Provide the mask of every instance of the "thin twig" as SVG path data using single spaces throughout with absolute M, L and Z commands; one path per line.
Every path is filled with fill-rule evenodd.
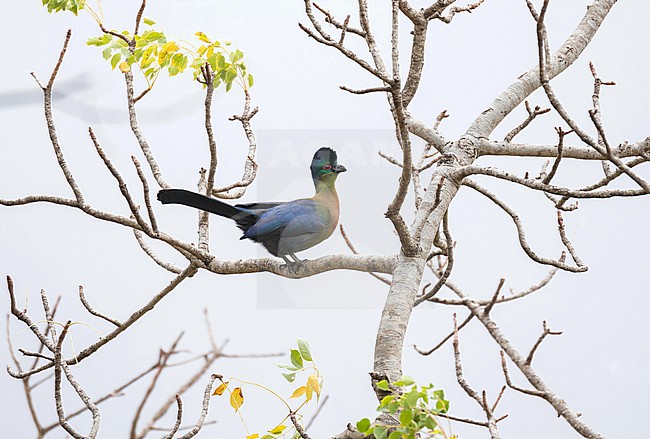
M 165 368 L 169 359 L 174 352 L 183 335 L 182 331 L 177 338 L 173 342 L 168 350 L 166 351 L 161 350 L 159 356 L 158 364 L 156 372 L 152 378 L 150 383 L 145 392 L 140 403 L 136 409 L 131 423 L 130 438 L 135 439 L 140 437 L 144 437 L 144 435 L 138 435 L 136 431 L 137 429 L 137 425 L 145 405 L 146 404 L 154 389 L 160 376 Z
M 146 178 L 139 162 L 135 156 L 130 156 L 133 162 L 136 169 L 138 175 L 142 183 L 143 187 L 143 192 L 145 203 L 147 209 L 148 215 L 151 225 L 152 232 L 157 235 L 159 231 L 157 221 L 151 203 L 149 186 Z
M 123 178 L 114 166 L 100 145 L 93 130 L 89 126 L 89 135 L 93 143 L 98 154 L 109 171 L 113 176 L 117 182 L 121 193 L 126 201 L 133 216 L 142 230 L 149 232 L 150 231 L 150 227 L 141 216 L 139 212 L 139 208 L 134 201 Z
M 200 431 L 203 426 L 205 422 L 205 417 L 207 416 L 212 390 L 212 385 L 219 375 L 213 374 L 210 379 L 208 384 L 204 392 L 204 396 L 201 413 L 199 419 L 193 428 L 178 439 L 190 439 L 196 435 Z
M 289 417 L 296 430 L 297 434 L 303 439 L 311 439 L 310 437 L 302 426 L 298 421 L 296 415 L 292 412 Z
M 494 194 L 485 188 L 476 184 L 471 180 L 465 179 L 462 184 L 470 187 L 488 198 L 510 216 L 516 228 L 520 245 L 526 254 L 534 261 L 542 264 L 549 265 L 571 272 L 582 272 L 587 271 L 588 267 L 580 262 L 576 261 L 577 266 L 568 265 L 561 260 L 555 260 L 539 256 L 535 253 L 527 242 L 523 225 L 517 213 Z
M 109 322 L 118 327 L 122 324 L 119 320 L 112 318 L 101 313 L 97 311 L 90 305 L 85 296 L 83 286 L 79 286 L 79 292 L 80 300 L 85 308 L 89 313 L 105 320 Z
M 183 408 L 181 396 L 177 394 L 176 397 L 177 405 L 178 409 L 177 414 L 177 418 L 174 426 L 172 430 L 169 434 L 164 437 L 164 439 L 173 439 L 173 437 L 179 429 L 181 425 L 182 420 Z
M 550 108 L 543 109 L 539 106 L 535 106 L 534 110 L 532 111 L 528 101 L 525 101 L 525 107 L 528 113 L 528 117 L 519 125 L 512 130 L 505 136 L 504 141 L 506 143 L 510 143 L 517 134 L 518 134 L 530 124 L 537 116 L 550 112 Z
M 542 333 L 532 348 L 530 352 L 525 361 L 525 364 L 530 366 L 532 363 L 534 355 L 536 351 L 543 341 L 547 335 L 561 335 L 563 331 L 553 331 L 549 329 L 545 320 L 543 322 L 543 331 Z

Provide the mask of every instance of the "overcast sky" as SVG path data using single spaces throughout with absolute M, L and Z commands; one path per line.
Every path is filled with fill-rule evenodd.
M 308 169 L 311 154 L 322 145 L 332 146 L 349 172 L 340 175 L 341 221 L 362 253 L 395 254 L 399 243 L 383 213 L 394 192 L 399 171 L 378 158 L 378 150 L 397 154 L 390 115 L 383 95 L 354 96 L 340 90 L 339 85 L 360 88 L 378 85 L 373 78 L 333 50 L 310 41 L 296 24 L 305 21 L 302 1 L 263 1 L 151 0 L 146 12 L 174 38 L 190 38 L 197 31 L 236 42 L 256 80 L 252 99 L 261 110 L 253 120 L 259 143 L 259 175 L 244 201 L 286 200 L 313 195 Z M 180 331 L 186 331 L 181 346 L 197 354 L 209 346 L 201 311 L 208 308 L 218 340 L 228 340 L 227 353 L 288 352 L 298 336 L 309 340 L 330 398 L 309 434 L 316 438 L 329 437 L 362 417 L 373 417 L 376 402 L 369 382 L 375 334 L 387 287 L 362 273 L 330 272 L 305 280 L 287 280 L 266 274 L 224 277 L 202 272 L 185 282 L 124 335 L 72 370 L 93 398 L 105 394 L 155 361 L 159 348 L 168 346 Z M 648 306 L 650 240 L 647 224 L 650 208 L 646 198 L 580 202 L 580 209 L 565 216 L 569 235 L 590 271 L 583 274 L 560 273 L 547 288 L 523 300 L 498 306 L 492 315 L 519 350 L 526 353 L 540 334 L 543 319 L 564 335 L 545 341 L 534 362 L 546 382 L 591 426 L 608 437 L 637 437 L 647 423 L 650 358 Z M 142 155 L 128 127 L 123 80 L 85 40 L 100 33 L 87 13 L 49 15 L 37 0 L 12 3 L 0 17 L 4 66 L 0 71 L 0 199 L 33 194 L 71 195 L 48 142 L 39 89 L 28 72 L 35 71 L 45 81 L 57 58 L 67 28 L 74 29 L 69 51 L 58 77 L 54 105 L 59 136 L 67 160 L 90 205 L 127 215 L 127 208 L 112 177 L 101 164 L 86 133 L 91 125 L 108 155 L 134 189 L 140 186 L 129 157 Z M 39 291 L 45 288 L 51 299 L 63 295 L 59 319 L 86 322 L 105 334 L 111 327 L 89 316 L 77 302 L 79 284 L 97 309 L 123 320 L 174 277 L 154 264 L 139 248 L 128 229 L 93 220 L 72 209 L 44 204 L 0 209 L 0 273 L 13 276 L 19 300 L 40 320 Z M 457 16 L 452 25 L 432 22 L 422 86 L 409 111 L 429 122 L 444 108 L 451 114 L 440 129 L 448 139 L 456 139 L 505 87 L 536 63 L 535 27 L 523 0 L 488 0 L 476 12 Z M 643 140 L 648 134 L 650 92 L 647 85 L 650 3 L 636 1 L 617 4 L 583 57 L 554 83 L 562 101 L 579 122 L 586 126 L 593 87 L 587 63 L 593 60 L 602 78 L 618 84 L 602 90 L 603 117 L 611 143 Z M 530 261 L 519 247 L 511 221 L 492 204 L 463 189 L 450 207 L 450 225 L 458 250 L 452 279 L 474 297 L 489 298 L 501 277 L 507 278 L 506 289 L 522 290 L 542 279 L 549 270 Z M 138 107 L 140 122 L 170 185 L 195 189 L 200 167 L 208 164 L 201 88 L 188 77 L 162 78 Z M 503 438 L 577 437 L 547 404 L 508 390 L 497 414 L 510 413 L 499 425 Z M 543 195 L 489 181 L 488 185 L 520 212 L 531 245 L 543 256 L 557 257 L 562 249 L 551 204 Z M 226 119 L 243 107 L 240 90 L 215 92 L 214 119 L 219 147 L 218 186 L 239 179 L 247 146 L 239 124 Z M 405 348 L 404 371 L 423 384 L 431 382 L 446 390 L 454 415 L 481 418 L 481 412 L 456 384 L 450 344 L 430 359 Z M 494 398 L 503 384 L 498 348 L 475 321 L 460 333 L 466 379 Z M 453 310 L 464 318 L 466 310 L 430 306 L 415 310 L 406 341 L 428 349 L 451 330 Z M 211 372 L 262 383 L 288 396 L 292 390 L 273 364 L 288 358 L 218 361 Z M 33 429 L 20 383 L 0 373 L 0 387 L 7 403 L 0 416 L 4 437 L 33 438 Z M 225 219 L 211 218 L 211 251 L 224 259 L 267 257 L 263 249 L 239 238 L 241 232 Z M 146 383 L 103 405 L 100 438 L 126 437 L 133 412 Z M 553 50 L 573 31 L 590 1 L 552 2 L 547 21 Z M 263 431 L 283 417 L 282 408 L 263 394 L 250 390 L 243 410 L 251 431 Z M 196 212 L 176 206 L 156 206 L 160 228 L 189 242 L 195 239 Z M 209 416 L 219 424 L 206 427 L 199 437 L 232 438 L 246 436 L 240 422 L 224 401 L 213 400 Z M 130 30 L 139 2 L 122 0 L 104 3 L 106 27 Z M 516 139 L 523 142 L 554 144 L 559 118 L 546 114 Z M 586 165 L 565 161 L 557 181 L 575 186 L 596 180 L 600 171 L 597 163 Z M 373 28 L 386 54 L 390 9 L 382 2 L 370 2 Z M 543 159 L 484 159 L 480 161 L 519 173 L 540 171 Z M 97 339 L 95 330 L 78 324 L 65 350 L 68 356 Z M 44 424 L 55 420 L 51 382 L 35 392 Z M 307 258 L 349 251 L 337 233 L 326 242 L 300 255 Z M 167 397 L 192 370 L 177 370 L 162 378 L 155 402 Z M 186 422 L 196 420 L 205 376 L 195 390 L 184 397 Z M 16 348 L 36 349 L 25 327 L 12 320 L 11 332 Z M 498 140 L 526 117 L 520 107 L 493 134 Z M 333 1 L 323 4 L 342 19 L 355 11 L 354 2 Z M 477 428 L 454 424 L 446 430 L 466 438 L 488 436 Z M 11 364 L 4 336 L 0 340 L 0 364 Z M 67 388 L 66 411 L 76 409 L 80 402 Z M 158 245 L 161 255 L 180 265 L 183 259 Z M 539 91 L 530 98 L 532 105 L 548 105 Z M 9 310 L 7 294 L 0 294 L 0 308 Z M 87 418 L 73 425 L 87 432 Z M 405 66 L 408 33 L 402 35 Z M 403 209 L 410 219 L 412 200 Z M 59 431 L 47 437 L 66 437 Z

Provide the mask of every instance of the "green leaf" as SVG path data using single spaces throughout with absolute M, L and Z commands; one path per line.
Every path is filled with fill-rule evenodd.
M 282 374 L 288 382 L 292 382 L 295 380 L 296 374 L 294 373 L 282 373 Z
M 448 411 L 449 409 L 449 402 L 448 400 L 440 399 L 442 400 L 438 400 L 436 404 L 436 408 L 443 413 Z
M 301 355 L 304 360 L 308 361 L 312 361 L 312 355 L 311 357 L 310 347 L 307 341 L 304 340 L 299 338 L 297 341 L 298 347 Z
M 395 395 L 394 395 L 390 394 L 392 395 L 388 395 L 383 398 L 382 399 L 380 403 L 380 407 L 386 406 L 395 399 Z
M 402 439 L 404 434 L 398 431 L 393 431 L 389 436 L 389 438 L 387 439 Z
M 410 407 L 414 407 L 417 405 L 417 401 L 421 398 L 420 392 L 419 392 L 415 390 L 410 391 L 410 392 L 403 396 L 403 398 L 406 404 L 404 405 L 408 404 Z
M 218 53 L 217 55 L 216 53 L 216 68 L 219 70 L 225 69 L 226 65 L 225 58 L 222 53 Z
M 108 60 L 111 56 L 112 50 L 111 48 L 107 48 L 102 51 L 102 55 L 105 60 Z
M 240 60 L 244 56 L 242 52 L 238 49 L 236 51 L 230 54 L 230 61 L 231 63 L 235 63 Z
M 303 368 L 303 360 L 299 351 L 294 349 L 291 349 L 291 361 L 294 366 L 300 369 Z M 228 85 L 227 83 L 227 90 L 229 90 Z
M 425 425 L 428 429 L 433 430 L 437 427 L 437 424 L 435 420 L 432 416 L 427 416 L 426 420 L 425 421 Z
M 388 381 L 384 379 L 385 380 L 381 380 L 375 385 L 381 390 L 387 391 L 389 390 L 389 386 Z
M 403 410 L 400 414 L 400 421 L 401 425 L 408 427 L 409 425 L 413 420 L 414 415 L 413 410 Z
M 387 435 L 387 428 L 382 426 L 375 426 L 373 433 L 376 439 L 385 439 Z
M 415 384 L 415 382 L 411 377 L 407 376 L 403 376 L 401 379 L 393 383 L 396 386 L 404 387 L 405 386 L 409 386 Z
M 301 369 L 292 365 L 281 363 L 276 364 L 276 366 L 280 368 L 286 369 L 292 371 L 296 371 Z
M 110 61 L 112 69 L 116 69 L 115 68 L 120 60 L 121 59 L 121 55 L 120 53 L 116 53 L 111 59 L 111 61 Z
M 367 418 L 363 418 L 363 419 L 359 421 L 356 423 L 356 427 L 361 433 L 365 433 L 369 429 L 371 425 L 371 421 Z
M 247 76 L 249 87 L 252 87 L 254 83 L 254 78 L 252 74 L 248 74 L 248 78 Z
M 156 23 L 155 22 L 153 19 L 152 19 L 148 17 L 144 17 L 143 21 L 146 25 L 151 26 Z

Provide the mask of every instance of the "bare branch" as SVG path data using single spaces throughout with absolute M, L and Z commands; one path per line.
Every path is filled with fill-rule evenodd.
M 156 181 L 161 188 L 165 189 L 170 187 L 166 182 L 145 137 L 141 130 L 137 120 L 137 115 L 135 107 L 135 103 L 145 94 L 147 90 L 135 99 L 134 95 L 133 72 L 130 70 L 124 74 L 126 84 L 127 98 L 127 106 L 129 113 L 129 121 L 131 129 L 144 155 Z
M 125 182 L 117 170 L 113 165 L 99 144 L 92 128 L 89 128 L 89 134 L 97 152 L 107 168 L 118 183 L 119 188 L 130 209 L 133 216 L 142 230 L 146 231 L 150 231 L 150 227 L 143 219 L 139 212 L 139 208 L 135 203 L 129 192 Z
M 13 281 L 11 277 L 7 276 L 8 293 L 9 293 L 11 313 L 19 320 L 25 323 L 25 324 L 34 334 L 37 337 L 41 344 L 48 348 L 53 354 L 55 350 L 55 344 L 47 337 L 46 333 L 41 332 L 36 323 L 32 321 L 25 311 L 19 310 L 16 305 L 16 300 Z M 6 367 L 10 372 L 10 366 Z M 21 375 L 24 372 L 20 372 Z M 23 379 L 23 376 L 19 377 Z
M 463 375 L 459 346 L 458 329 L 455 312 L 453 316 L 454 324 L 454 336 L 453 343 L 455 363 L 456 376 L 459 384 L 467 394 L 479 404 L 485 413 L 487 418 L 487 427 L 490 433 L 491 439 L 499 439 L 499 435 L 497 427 L 497 423 L 490 406 L 488 405 L 486 395 L 484 390 L 481 396 L 468 384 Z
M 174 352 L 183 335 L 182 331 L 177 338 L 173 342 L 168 350 L 164 352 L 161 348 L 158 361 L 157 369 L 138 406 L 135 412 L 131 423 L 130 438 L 134 439 L 138 438 L 142 438 L 147 434 L 136 434 L 137 425 L 145 405 L 152 393 L 160 376 L 165 368 L 169 359 Z
M 390 79 L 386 74 L 384 69 L 372 67 L 369 63 L 359 57 L 353 52 L 342 45 L 341 45 L 323 30 L 321 25 L 314 16 L 311 7 L 312 3 L 311 0 L 305 0 L 305 10 L 307 15 L 318 34 L 313 31 L 301 23 L 299 23 L 299 27 L 310 37 L 322 44 L 336 48 L 338 50 L 344 55 L 356 63 L 364 69 L 384 82 L 391 83 Z M 374 41 L 368 31 L 368 30 L 364 28 L 366 42 L 370 38 Z
M 136 16 L 134 32 L 134 35 L 137 35 L 139 33 L 139 29 L 146 5 L 146 0 L 142 0 L 142 3 L 140 7 Z
M 170 272 L 178 274 L 183 270 L 174 265 L 163 260 L 157 256 L 149 246 L 145 242 L 141 232 L 133 228 L 134 235 L 138 243 L 142 249 L 156 264 Z
M 196 273 L 197 269 L 194 265 L 190 265 L 177 276 L 162 290 L 141 308 L 137 310 L 126 320 L 121 325 L 99 340 L 79 352 L 72 358 L 66 360 L 62 360 L 64 365 L 76 364 L 82 361 L 115 338 L 127 329 L 144 315 L 153 309 L 157 303 L 161 301 L 166 295 L 172 291 L 186 278 Z M 56 347 L 46 338 L 42 334 L 29 318 L 23 313 L 19 312 L 20 317 L 15 314 L 18 318 L 24 321 L 37 336 L 53 353 Z M 39 367 L 20 373 L 15 372 L 9 366 L 7 369 L 9 374 L 15 378 L 21 379 L 30 376 L 48 369 L 55 365 L 51 362 Z M 13 297 L 12 292 L 9 296 Z
M 440 113 L 439 113 L 434 124 L 433 128 L 434 130 L 438 130 L 441 123 L 444 119 L 449 117 L 449 115 L 447 112 L 447 110 L 444 110 Z
M 116 319 L 112 318 L 101 313 L 97 311 L 90 305 L 85 296 L 83 286 L 79 286 L 79 292 L 80 300 L 85 308 L 89 313 L 105 320 L 109 322 L 118 327 L 122 325 L 122 323 Z
M 467 133 L 477 138 L 488 138 L 493 131 L 503 120 L 513 110 L 531 94 L 541 86 L 539 71 L 539 65 L 519 77 L 493 101 L 489 108 L 481 113 L 468 128 Z M 550 60 L 551 68 L 548 74 L 550 79 L 558 75 L 575 62 L 590 42 L 616 1 L 617 0 L 595 0 L 590 6 L 576 29 L 562 45 Z
M 450 275 L 454 265 L 453 240 L 450 233 L 448 223 L 448 214 L 446 212 L 442 222 L 442 232 L 445 237 L 447 248 L 447 266 L 445 271 L 431 291 L 419 297 L 415 301 L 414 306 L 416 306 L 423 302 L 428 300 L 434 296 L 442 287 L 446 282 Z
M 529 366 L 532 364 L 533 358 L 536 351 L 543 341 L 547 335 L 561 335 L 563 331 L 553 331 L 548 328 L 546 321 L 543 321 L 543 331 L 531 350 L 524 363 Z
M 430 349 L 425 351 L 419 348 L 415 345 L 413 346 L 416 351 L 420 354 L 424 356 L 430 355 L 441 347 L 449 340 L 455 335 L 455 331 L 451 331 L 447 336 L 443 338 L 440 342 Z M 467 325 L 474 317 L 474 315 L 470 313 L 462 323 L 458 326 L 457 330 L 459 331 Z
M 571 198 L 591 198 L 596 199 L 601 198 L 624 197 L 631 197 L 649 194 L 643 189 L 616 189 L 595 191 L 589 190 L 574 190 L 563 187 L 552 185 L 547 185 L 540 181 L 532 179 L 521 178 L 501 170 L 488 167 L 482 167 L 474 165 L 469 165 L 457 170 L 455 175 L 459 178 L 463 178 L 468 176 L 477 174 L 489 176 L 519 184 L 526 187 L 537 190 L 557 195 L 565 196 Z
M 352 27 L 348 25 L 349 14 L 343 24 L 338 21 L 334 18 L 330 12 L 324 9 L 316 3 L 312 2 L 313 6 L 321 12 L 325 17 L 326 22 L 333 25 L 337 28 L 345 32 L 353 33 L 365 39 L 365 32 L 357 28 Z
M 535 106 L 534 110 L 531 110 L 529 103 L 525 100 L 525 107 L 528 113 L 528 117 L 519 125 L 516 127 L 505 136 L 504 141 L 506 143 L 510 143 L 517 134 L 518 134 L 530 124 L 537 116 L 550 112 L 550 108 L 543 109 L 539 106 Z
M 603 436 L 594 431 L 579 418 L 579 414 L 570 409 L 566 402 L 560 397 L 551 391 L 536 372 L 528 365 L 525 364 L 525 360 L 502 333 L 500 329 L 476 302 L 467 299 L 466 305 L 483 325 L 491 336 L 519 369 L 535 389 L 535 391 L 524 391 L 535 396 L 539 396 L 546 400 L 557 412 L 561 416 L 580 434 L 586 438 L 603 439 Z M 468 298 L 460 296 L 463 300 Z
M 159 230 L 158 229 L 157 221 L 151 203 L 149 186 L 146 178 L 142 170 L 141 166 L 139 162 L 135 156 L 130 156 L 133 162 L 136 169 L 138 175 L 142 183 L 143 187 L 143 192 L 145 203 L 147 209 L 148 215 L 150 221 L 153 234 L 158 234 Z
M 163 438 L 166 439 L 173 439 L 173 437 L 179 429 L 182 421 L 183 408 L 182 401 L 180 395 L 176 394 L 178 395 L 175 395 L 177 403 L 178 410 L 177 414 L 177 418 L 174 426 L 172 430 L 168 435 Z
M 208 384 L 204 392 L 204 396 L 201 413 L 199 419 L 193 428 L 188 432 L 178 439 L 190 439 L 196 435 L 200 431 L 204 424 L 208 411 L 210 399 L 212 391 L 212 385 L 219 375 L 213 374 L 210 379 Z
M 583 142 L 587 144 L 620 169 L 641 187 L 645 193 L 650 193 L 650 184 L 631 170 L 620 158 L 613 155 L 610 148 L 607 143 L 605 135 L 597 109 L 599 109 L 598 96 L 595 100 L 598 106 L 589 113 L 602 141 L 605 145 L 605 148 L 601 147 L 598 142 L 589 136 L 569 115 L 556 95 L 550 83 L 550 79 L 549 74 L 551 61 L 548 46 L 548 42 L 544 20 L 545 14 L 550 0 L 545 0 L 537 21 L 538 52 L 539 64 L 539 75 L 541 84 L 552 106 Z M 597 85 L 594 89 L 599 90 L 599 79 L 595 77 Z
M 233 115 L 229 120 L 237 120 L 241 122 L 243 129 L 248 141 L 249 147 L 241 180 L 232 184 L 212 190 L 212 195 L 218 198 L 232 199 L 239 198 L 244 195 L 246 189 L 255 179 L 258 167 L 255 161 L 257 146 L 257 141 L 250 122 L 258 111 L 258 107 L 251 109 L 251 97 L 248 90 L 244 90 L 245 94 L 245 99 L 244 110 L 241 115 Z M 237 191 L 229 192 L 234 189 L 238 189 Z
M 100 417 L 99 410 L 76 380 L 70 371 L 68 366 L 62 359 L 61 351 L 62 343 L 72 322 L 68 321 L 64 327 L 56 346 L 54 363 L 55 373 L 55 400 L 57 413 L 59 420 L 59 424 L 72 436 L 76 439 L 94 439 L 97 435 L 99 429 Z M 66 378 L 82 400 L 92 415 L 93 423 L 87 438 L 79 433 L 68 423 L 64 412 L 61 393 L 61 369 L 65 374 Z M 48 319 L 49 325 L 51 325 L 51 315 Z M 54 332 L 51 326 L 50 332 Z M 45 314 L 50 314 L 47 310 Z
M 437 19 L 447 24 L 450 24 L 457 13 L 464 12 L 470 13 L 482 4 L 486 0 L 480 0 L 474 3 L 462 7 L 456 6 L 452 7 L 446 15 L 441 14 L 445 8 L 456 1 L 454 0 L 439 0 L 424 12 L 428 20 Z M 435 10 L 438 4 L 437 12 L 430 12 L 431 10 Z
M 568 134 L 574 131 L 571 130 L 567 131 L 563 131 L 561 127 L 555 127 L 556 131 L 558 135 L 557 156 L 549 173 L 543 180 L 543 184 L 549 184 L 555 175 L 559 167 L 560 162 L 561 162 L 564 144 L 564 137 Z
M 362 89 L 353 89 L 346 87 L 348 86 L 341 85 L 338 87 L 342 90 L 349 92 L 353 94 L 365 94 L 377 92 L 390 92 L 391 88 L 388 86 L 374 87 Z
M 485 313 L 489 314 L 495 304 L 496 303 L 501 290 L 505 282 L 505 278 L 501 278 L 498 285 L 496 290 L 492 298 L 488 304 L 486 305 L 484 309 Z
M 310 437 L 302 426 L 298 421 L 295 413 L 292 412 L 289 416 L 291 421 L 295 428 L 299 436 L 303 439 L 311 439 Z
M 502 367 L 506 381 L 507 385 L 511 388 L 517 391 L 527 395 L 539 397 L 543 398 L 545 395 L 545 393 L 537 390 L 525 389 L 517 386 L 513 384 L 509 375 L 506 362 L 505 356 L 503 351 L 500 351 Z
M 531 248 L 526 239 L 523 225 L 517 213 L 494 194 L 485 188 L 476 184 L 470 180 L 466 180 L 462 183 L 482 194 L 492 201 L 510 216 L 517 229 L 519 242 L 521 247 L 528 256 L 534 261 L 542 264 L 549 265 L 568 271 L 575 272 L 583 272 L 587 270 L 587 266 L 583 264 L 579 257 L 576 262 L 577 266 L 569 265 L 563 262 L 563 259 L 557 260 L 542 257 L 536 254 Z
M 60 146 L 53 117 L 52 108 L 52 92 L 55 79 L 63 61 L 71 36 L 71 29 L 69 29 L 66 34 L 65 40 L 57 62 L 46 86 L 41 83 L 35 73 L 31 73 L 43 91 L 44 95 L 44 109 L 46 122 L 48 129 L 48 134 L 59 165 L 67 181 L 75 196 L 77 205 L 83 205 L 85 201 L 83 196 L 67 164 Z

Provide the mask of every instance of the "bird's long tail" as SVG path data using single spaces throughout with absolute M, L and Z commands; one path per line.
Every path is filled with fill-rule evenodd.
M 189 206 L 194 208 L 212 213 L 217 215 L 236 220 L 247 214 L 247 212 L 215 199 L 193 192 L 181 189 L 165 189 L 158 192 L 157 197 L 162 204 L 179 204 Z

